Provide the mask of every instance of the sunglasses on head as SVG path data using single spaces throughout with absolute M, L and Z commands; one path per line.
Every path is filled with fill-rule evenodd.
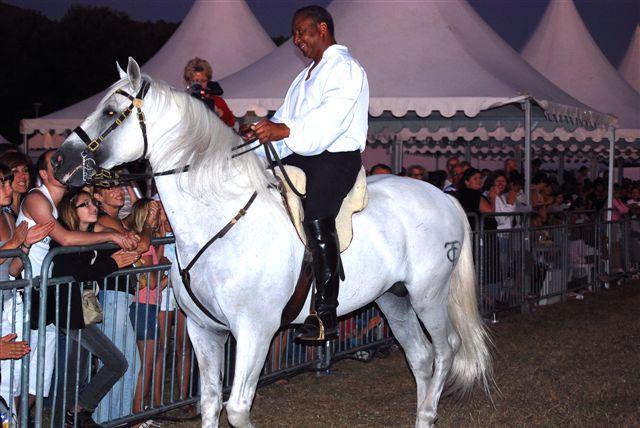
M 3 183 L 8 182 L 10 183 L 13 181 L 14 177 L 14 175 L 13 174 L 9 174 L 1 178 L 0 179 L 0 183 L 5 184 Z

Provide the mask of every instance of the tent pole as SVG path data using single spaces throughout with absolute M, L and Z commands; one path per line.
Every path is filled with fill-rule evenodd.
M 526 99 L 524 102 L 524 136 L 525 140 L 524 155 L 524 165 L 525 185 L 524 189 L 526 206 L 531 207 L 531 134 L 531 107 L 530 100 Z
M 23 148 L 25 155 L 29 156 L 28 145 L 28 141 L 27 134 L 25 133 L 22 134 L 23 142 Z
M 609 132 L 609 148 L 608 187 L 607 205 L 608 211 L 608 216 L 607 214 L 608 221 L 611 221 L 611 214 L 613 193 L 614 171 L 614 159 L 615 155 L 614 151 L 615 147 L 615 128 L 610 127 Z
M 565 156 L 564 151 L 559 153 L 559 160 L 558 181 L 560 185 L 564 184 L 565 161 Z
M 469 162 L 470 165 L 471 163 L 471 150 L 470 143 L 471 142 L 467 141 L 465 143 L 465 151 L 464 158 L 465 156 L 465 161 Z

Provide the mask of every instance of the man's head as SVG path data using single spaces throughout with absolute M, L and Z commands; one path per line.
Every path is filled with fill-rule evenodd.
M 508 174 L 512 171 L 516 171 L 518 170 L 516 161 L 513 159 L 506 159 L 504 163 L 504 170 L 506 174 Z
M 184 70 L 184 74 L 183 76 L 188 85 L 191 86 L 195 84 L 199 84 L 203 87 L 206 87 L 208 81 L 210 81 L 212 77 L 212 68 L 210 64 L 205 60 L 198 57 L 195 57 L 188 62 Z
M 392 169 L 388 166 L 384 164 L 377 164 L 372 167 L 370 171 L 370 175 L 388 174 L 392 174 Z
M 411 165 L 413 166 L 409 167 L 409 172 L 408 176 L 415 179 L 424 180 L 425 178 L 425 169 L 423 166 L 419 165 Z
M 43 184 L 47 187 L 59 187 L 63 188 L 66 187 L 55 178 L 53 166 L 51 160 L 56 151 L 55 149 L 49 149 L 39 156 L 37 163 L 38 174 Z
M 306 6 L 296 11 L 293 18 L 292 26 L 293 42 L 303 54 L 307 58 L 313 59 L 315 63 L 319 62 L 325 50 L 330 46 L 335 44 L 333 19 L 327 10 L 319 6 Z
M 448 159 L 446 164 L 446 168 L 449 175 L 451 178 L 453 175 L 453 170 L 454 166 L 458 164 L 459 162 L 458 158 L 454 157 L 452 157 Z

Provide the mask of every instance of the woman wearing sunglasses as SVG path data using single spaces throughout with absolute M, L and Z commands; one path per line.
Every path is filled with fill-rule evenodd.
M 47 303 L 47 314 L 48 322 L 57 322 L 57 327 L 73 340 L 67 346 L 68 352 L 66 373 L 67 395 L 67 411 L 65 415 L 65 426 L 96 427 L 101 426 L 92 420 L 92 414 L 100 401 L 126 372 L 128 365 L 126 358 L 96 324 L 85 325 L 82 305 L 81 286 L 76 283 L 59 285 L 59 290 L 51 290 Z M 123 267 L 131 266 L 140 257 L 138 252 L 119 250 L 94 250 L 86 252 L 61 254 L 54 258 L 53 277 L 72 276 L 77 282 L 85 282 L 84 287 L 92 287 L 94 281 L 100 281 L 107 275 Z M 97 225 L 98 209 L 90 194 L 82 191 L 74 195 L 65 196 L 58 207 L 61 223 L 70 230 L 75 231 L 93 232 L 104 231 L 104 227 Z M 86 366 L 89 353 L 101 360 L 102 365 L 86 384 L 85 379 L 88 372 Z M 51 249 L 60 246 L 54 240 L 51 245 Z M 80 386 L 76 402 L 76 384 Z M 59 311 L 56 319 L 56 307 Z

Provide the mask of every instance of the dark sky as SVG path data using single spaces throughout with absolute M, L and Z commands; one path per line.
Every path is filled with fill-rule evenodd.
M 635 27 L 640 21 L 640 0 L 574 0 L 577 8 L 593 37 L 613 65 L 617 67 L 623 56 L 631 39 Z M 2 0 L 13 5 L 40 10 L 49 17 L 55 19 L 60 18 L 71 4 L 76 4 L 108 6 L 114 9 L 126 12 L 132 19 L 142 21 L 155 21 L 161 19 L 172 22 L 178 22 L 185 16 L 194 0 Z M 510 45 L 519 50 L 534 30 L 548 3 L 548 0 L 468 0 L 478 12 Z M 268 33 L 272 36 L 288 35 L 290 30 L 290 19 L 296 8 L 309 4 L 329 5 L 330 0 L 247 0 L 247 2 Z

